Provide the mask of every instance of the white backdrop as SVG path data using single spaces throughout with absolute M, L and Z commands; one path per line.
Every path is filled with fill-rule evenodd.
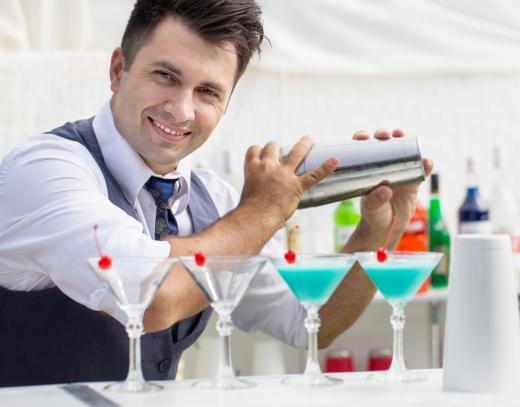
M 383 74 L 502 73 L 518 72 L 520 67 L 520 4 L 515 0 L 346 0 L 259 0 L 264 13 L 265 29 L 273 47 L 266 47 L 259 68 L 279 71 L 320 74 L 346 73 L 351 74 Z M 0 49 L 9 50 L 32 49 L 112 50 L 119 42 L 134 0 L 1 0 L 0 5 Z

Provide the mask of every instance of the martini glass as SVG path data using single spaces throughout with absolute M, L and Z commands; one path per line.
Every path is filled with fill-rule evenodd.
M 390 320 L 393 328 L 393 356 L 391 366 L 387 371 L 370 375 L 369 379 L 378 381 L 391 382 L 413 382 L 427 380 L 428 376 L 421 373 L 409 371 L 405 365 L 403 353 L 403 332 L 405 320 L 404 308 L 407 303 L 414 295 L 441 259 L 443 253 L 423 252 L 389 252 L 387 260 L 383 262 L 377 261 L 377 252 L 361 252 L 356 254 L 358 261 L 374 284 L 380 291 L 393 310 Z
M 125 381 L 110 384 L 104 389 L 116 392 L 151 392 L 161 390 L 162 386 L 152 383 L 146 382 L 143 377 L 141 365 L 141 349 L 140 338 L 143 333 L 143 316 L 146 309 L 149 305 L 166 277 L 176 264 L 177 260 L 173 258 L 135 257 L 112 257 L 112 265 L 107 269 L 99 268 L 99 258 L 88 258 L 88 263 L 98 277 L 110 290 L 114 296 L 118 305 L 127 315 L 126 331 L 129 337 L 129 370 Z
M 318 312 L 322 305 L 327 301 L 348 272 L 356 260 L 355 256 L 347 254 L 337 254 L 335 255 L 297 255 L 295 263 L 288 263 L 284 257 L 271 258 L 271 260 L 278 271 L 298 300 L 305 307 L 307 314 L 304 324 L 308 334 L 308 353 L 306 367 L 303 375 L 293 376 L 285 379 L 281 382 L 285 384 L 308 386 L 327 386 L 342 383 L 341 379 L 329 377 L 322 373 L 318 360 L 318 339 L 317 335 L 321 323 Z
M 230 337 L 233 326 L 231 314 L 246 292 L 252 280 L 267 262 L 267 258 L 260 256 L 207 256 L 203 265 L 198 265 L 193 255 L 189 257 L 180 257 L 181 261 L 193 279 L 204 293 L 210 302 L 211 306 L 217 313 L 219 318 L 216 327 L 221 338 L 222 350 L 217 378 L 210 380 L 205 380 L 194 383 L 194 387 L 210 389 L 240 389 L 253 387 L 257 384 L 236 377 L 232 366 Z

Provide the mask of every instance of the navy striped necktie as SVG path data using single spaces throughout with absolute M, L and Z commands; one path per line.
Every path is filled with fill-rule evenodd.
M 178 235 L 178 225 L 171 211 L 171 207 L 173 203 L 173 196 L 177 179 L 164 179 L 153 176 L 146 182 L 145 187 L 151 194 L 155 201 L 157 209 L 156 211 L 155 234 L 155 240 L 164 240 L 167 236 L 174 235 Z

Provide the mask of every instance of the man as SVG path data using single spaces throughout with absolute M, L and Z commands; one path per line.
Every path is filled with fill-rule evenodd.
M 281 249 L 270 239 L 296 209 L 302 192 L 331 173 L 338 163 L 333 157 L 316 170 L 297 178 L 294 172 L 313 144 L 309 137 L 303 137 L 280 163 L 278 142 L 249 147 L 245 159 L 245 184 L 240 198 L 210 170 L 191 170 L 189 156 L 207 140 L 226 108 L 233 90 L 254 51 L 259 51 L 263 36 L 259 7 L 252 0 L 138 0 L 124 34 L 121 47 L 113 52 L 110 67 L 112 98 L 92 120 L 77 121 L 29 139 L 5 157 L 0 168 L 0 305 L 3 313 L 0 328 L 0 385 L 14 385 L 124 379 L 128 358 L 124 315 L 87 265 L 85 260 L 96 255 L 92 225 L 99 224 L 99 241 L 108 255 L 179 256 L 201 251 L 207 255 L 279 253 Z M 206 298 L 180 266 L 171 272 L 144 316 L 143 368 L 146 379 L 174 379 L 181 352 L 194 342 L 205 327 L 210 312 Z M 305 346 L 306 338 L 302 324 L 304 311 L 272 268 L 263 270 L 232 317 L 236 325 L 243 330 L 261 330 L 294 346 Z M 374 249 L 383 244 L 393 215 L 399 220 L 391 239 L 395 245 L 415 206 L 417 184 L 392 190 L 383 185 L 363 198 L 363 220 L 344 249 L 349 252 Z M 359 317 L 376 291 L 358 265 L 350 272 L 321 312 L 320 346 L 325 347 Z M 170 188 L 170 199 L 160 200 L 159 188 Z M 383 139 L 392 136 L 382 129 L 375 136 Z M 355 139 L 369 138 L 365 132 L 358 132 Z M 428 173 L 432 163 L 425 161 Z

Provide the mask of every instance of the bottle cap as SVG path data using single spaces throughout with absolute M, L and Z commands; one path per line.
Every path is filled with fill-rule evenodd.
M 439 175 L 436 173 L 435 173 L 431 175 L 431 188 L 430 190 L 432 194 L 435 194 L 439 192 Z

